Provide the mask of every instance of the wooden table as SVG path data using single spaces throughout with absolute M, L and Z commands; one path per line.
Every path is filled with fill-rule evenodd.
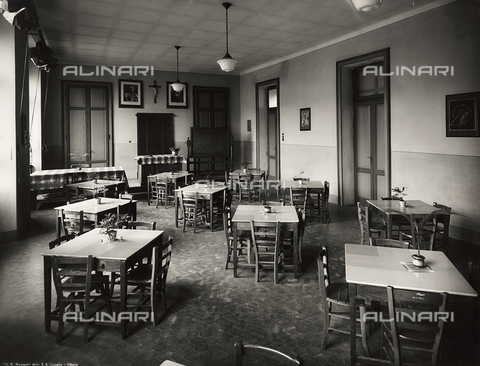
M 264 197 L 267 197 L 266 193 L 268 188 L 266 182 L 267 177 L 266 176 L 266 170 L 256 169 L 247 169 L 246 171 L 243 169 L 238 169 L 231 172 L 230 176 L 234 175 L 243 176 L 249 175 L 251 176 L 253 181 L 258 181 L 260 182 L 260 186 L 255 186 L 259 188 L 263 193 Z M 251 184 L 250 188 L 254 188 L 255 187 Z M 261 198 L 259 193 L 259 195 L 259 201 Z M 234 188 L 236 187 L 231 187 Z
M 86 257 L 90 255 L 97 258 L 98 266 L 94 270 L 120 273 L 120 311 L 121 313 L 126 311 L 127 298 L 126 271 L 143 258 L 151 255 L 152 247 L 163 244 L 163 231 L 118 229 L 117 237 L 122 237 L 122 241 L 118 240 L 112 243 L 104 244 L 100 241 L 102 237 L 99 233 L 99 229 L 94 229 L 42 254 L 44 261 L 44 296 L 45 318 L 45 331 L 50 333 L 51 325 L 51 320 L 55 320 L 51 307 L 52 299 L 51 295 L 52 289 L 52 256 L 73 257 Z M 120 322 L 121 326 L 121 335 L 122 339 L 126 339 L 126 327 L 128 321 L 124 319 Z
M 264 205 L 239 205 L 232 219 L 232 225 L 234 241 L 233 255 L 234 271 L 234 278 L 237 278 L 237 235 L 238 225 L 247 224 L 249 225 L 250 221 L 269 222 L 281 222 L 281 229 L 285 231 L 292 231 L 294 238 L 294 278 L 297 279 L 298 265 L 298 229 L 299 219 L 296 210 L 294 206 L 272 206 L 272 212 L 268 214 L 264 213 Z M 250 230 L 250 226 L 248 226 L 248 230 Z
M 175 225 L 178 229 L 178 211 L 179 201 L 181 198 L 181 192 L 192 193 L 198 192 L 198 198 L 204 200 L 209 200 L 210 210 L 210 221 L 211 231 L 213 231 L 213 204 L 218 198 L 223 196 L 226 190 L 226 185 L 222 183 L 214 182 L 214 184 L 203 184 L 198 183 L 190 185 L 174 190 L 175 194 Z
M 350 316 L 351 364 L 355 365 L 357 359 L 369 359 L 362 356 L 356 356 L 356 323 L 355 304 L 357 293 L 357 285 L 375 286 L 385 288 L 385 299 L 386 297 L 386 287 L 390 285 L 395 288 L 438 293 L 446 292 L 453 295 L 474 297 L 479 296 L 442 251 L 422 251 L 426 263 L 434 272 L 410 272 L 403 266 L 401 262 L 411 263 L 416 250 L 368 246 L 353 244 L 345 244 L 345 254 L 346 280 L 349 284 Z
M 127 213 L 130 204 L 133 205 L 132 211 L 133 215 L 132 220 L 136 221 L 137 201 L 135 200 L 131 200 L 101 197 L 101 204 L 96 204 L 96 199 L 91 199 L 57 207 L 54 208 L 57 212 L 57 237 L 61 236 L 61 214 L 62 210 L 73 212 L 78 212 L 82 211 L 88 220 L 94 221 L 96 228 L 101 220 L 106 214 L 113 212 L 117 213 L 117 207 L 120 206 L 121 213 Z
M 189 182 L 190 177 L 193 177 L 193 174 L 189 172 L 174 172 L 176 173 L 168 172 L 165 172 L 147 176 L 147 189 L 148 205 L 150 205 L 151 196 L 150 189 L 150 184 L 156 181 L 157 178 L 162 178 L 168 180 L 174 184 L 174 189 L 178 189 L 179 187 L 186 186 Z
M 79 194 L 85 194 L 99 188 L 103 187 L 107 188 L 114 187 L 115 189 L 114 194 L 116 198 L 121 193 L 123 193 L 124 189 L 125 182 L 121 181 L 116 181 L 100 179 L 95 179 L 97 180 L 86 181 L 68 184 L 65 186 L 70 187 L 78 187 Z
M 367 203 L 373 212 L 381 215 L 387 224 L 387 238 L 392 238 L 392 227 L 393 217 L 404 217 L 402 214 L 409 216 L 412 215 L 416 218 L 421 218 L 439 209 L 420 200 L 408 200 L 405 209 L 401 208 L 398 200 L 367 200 Z M 412 237 L 415 238 L 414 231 L 414 225 L 411 226 L 412 233 Z

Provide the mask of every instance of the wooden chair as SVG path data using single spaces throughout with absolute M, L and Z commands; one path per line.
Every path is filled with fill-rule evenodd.
M 92 271 L 95 266 L 94 261 L 96 260 L 90 255 L 87 257 L 79 257 L 77 258 L 52 256 L 53 278 L 57 294 L 58 314 L 58 330 L 56 343 L 61 343 L 63 336 L 65 318 L 78 321 L 82 320 L 88 320 L 97 310 L 92 309 L 91 305 L 102 297 L 105 302 L 110 315 L 112 311 L 110 300 L 109 285 L 109 280 L 108 276 L 97 276 L 95 280 L 92 280 Z M 88 342 L 88 327 L 91 321 L 83 321 L 84 329 L 84 343 Z M 75 307 L 78 303 L 80 310 L 76 312 Z
M 255 274 L 256 282 L 259 282 L 259 272 L 260 268 L 269 267 L 273 267 L 274 273 L 274 284 L 278 284 L 278 274 L 280 265 L 284 265 L 283 239 L 280 227 L 280 222 L 266 222 L 250 221 L 251 233 L 255 258 Z
M 135 229 L 152 230 L 156 230 L 156 222 L 154 221 L 150 222 L 144 221 L 129 221 L 127 227 L 129 229 Z
M 69 204 L 81 201 L 86 199 L 85 195 L 81 195 L 79 191 L 79 187 L 66 185 L 65 187 L 65 191 L 67 200 L 67 204 Z
M 73 234 L 65 234 L 67 235 L 63 235 L 49 242 L 49 249 L 52 249 L 63 244 L 68 241 L 73 239 L 76 236 Z
M 391 286 L 387 286 L 388 304 L 388 319 L 382 323 L 381 344 L 381 357 L 385 354 L 387 359 L 395 366 L 400 366 L 402 363 L 402 352 L 410 350 L 418 352 L 426 352 L 431 354 L 431 364 L 435 366 L 439 364 L 439 355 L 440 345 L 444 327 L 445 311 L 447 299 L 447 293 L 433 293 L 396 289 Z M 423 317 L 421 320 L 418 314 L 424 311 L 431 312 L 432 316 L 431 319 Z M 442 316 L 433 316 L 437 314 L 442 314 Z
M 207 215 L 208 205 L 206 200 L 200 200 L 198 197 L 198 192 L 189 193 L 181 191 L 181 206 L 183 213 L 183 232 L 185 232 L 185 228 L 187 223 L 192 225 L 194 229 L 194 233 L 196 233 L 197 224 L 205 224 Z
M 434 249 L 438 248 L 436 245 L 438 239 L 441 239 L 442 243 L 442 248 L 446 255 L 448 253 L 449 237 L 449 229 L 450 219 L 452 208 L 445 205 L 434 202 L 433 206 L 442 210 L 443 212 L 439 213 L 436 218 L 436 223 L 437 223 L 435 240 Z
M 405 232 L 411 230 L 410 221 L 404 217 L 396 215 L 395 214 L 392 218 L 392 238 L 396 239 L 400 239 L 400 232 L 404 231 Z M 395 200 L 394 198 L 390 197 L 381 197 L 382 200 Z M 382 218 L 383 223 L 386 227 L 387 224 L 386 221 Z
M 62 209 L 60 213 L 60 226 L 63 231 L 60 235 L 66 235 L 71 234 L 76 235 L 80 235 L 94 228 L 95 226 L 93 221 L 86 218 L 83 211 L 75 212 Z
M 247 173 L 243 174 L 231 174 L 232 183 L 234 194 L 234 198 L 237 198 L 240 203 L 244 198 L 248 197 L 248 201 L 250 201 L 252 195 L 251 188 L 251 175 Z
M 303 264 L 302 257 L 302 251 L 303 241 L 306 225 L 306 214 L 305 210 L 301 210 L 297 212 L 299 220 L 298 227 L 298 263 Z M 293 232 L 289 231 L 283 233 L 284 237 L 284 246 L 285 260 L 287 261 L 289 257 L 293 259 L 294 251 Z
M 278 364 L 288 366 L 303 366 L 303 359 L 299 356 L 291 356 L 271 348 L 264 347 L 259 345 L 245 344 L 242 342 L 235 342 L 234 346 L 235 352 L 235 366 L 239 366 L 255 364 L 266 365 Z
M 405 241 L 396 240 L 396 239 L 375 238 L 370 237 L 370 245 L 372 246 L 389 247 L 393 248 L 410 249 L 411 247 L 410 243 Z
M 309 193 L 309 191 L 308 187 L 290 187 L 290 203 L 291 205 L 296 207 L 297 211 L 302 210 L 306 211 L 307 205 L 307 201 Z
M 226 238 L 227 249 L 227 253 L 225 269 L 228 269 L 229 262 L 233 262 L 233 241 L 234 241 L 232 225 L 232 212 L 231 207 L 226 207 L 226 208 L 223 214 L 223 218 L 224 230 Z M 246 261 L 250 264 L 251 242 L 251 232 L 246 230 L 237 230 L 237 263 L 241 258 L 245 257 Z
M 157 209 L 159 205 L 163 204 L 166 209 L 169 202 L 172 206 L 174 203 L 174 196 L 173 192 L 174 188 L 174 184 L 167 178 L 163 178 L 157 177 L 156 180 L 151 182 L 150 193 L 151 191 L 151 197 L 155 204 Z
M 361 245 L 370 245 L 370 237 L 377 236 L 377 238 L 384 236 L 387 229 L 386 226 L 377 223 L 373 225 L 371 218 L 371 213 L 370 209 L 366 206 L 361 205 L 361 203 L 357 201 L 357 206 L 358 218 L 360 226 L 361 232 Z
M 330 282 L 328 263 L 328 252 L 326 247 L 323 246 L 317 257 L 317 264 L 320 292 L 322 299 L 324 310 L 324 322 L 323 337 L 321 349 L 325 351 L 328 341 L 328 335 L 329 331 L 337 331 L 346 334 L 350 334 L 349 325 L 350 316 L 349 312 L 350 306 L 349 298 L 348 283 L 344 282 L 334 283 Z M 363 320 L 366 309 L 364 299 L 356 298 L 356 305 L 359 315 L 356 322 L 360 322 L 360 333 L 355 335 L 362 338 L 362 344 L 365 355 L 370 356 L 367 340 L 367 333 L 366 324 Z M 331 325 L 330 321 L 332 317 L 348 320 L 346 325 L 347 329 L 335 328 Z M 334 309 L 339 308 L 338 311 Z
M 421 250 L 433 250 L 434 246 L 436 233 L 437 229 L 437 213 L 438 212 L 434 211 L 420 218 L 416 218 L 412 215 L 410 215 L 410 222 L 413 229 L 413 234 L 411 231 L 409 232 L 400 231 L 400 236 L 399 240 L 404 241 L 410 242 L 412 248 L 417 249 L 419 245 Z
M 128 287 L 134 288 L 127 290 L 127 301 L 131 298 L 137 298 L 137 303 L 127 303 L 127 310 L 132 309 L 136 311 L 142 308 L 149 308 L 152 315 L 152 322 L 155 327 L 159 322 L 157 307 L 158 307 L 158 297 L 161 297 L 164 315 L 168 310 L 166 292 L 166 284 L 167 276 L 171 259 L 172 251 L 173 238 L 169 237 L 166 243 L 160 246 L 154 246 L 150 263 L 137 266 L 127 273 L 126 279 Z
M 331 218 L 330 219 L 329 206 L 328 207 L 329 200 L 330 184 L 327 180 L 324 183 L 324 189 L 323 194 L 313 190 L 309 190 L 308 204 L 309 216 L 322 218 L 322 223 L 330 222 Z

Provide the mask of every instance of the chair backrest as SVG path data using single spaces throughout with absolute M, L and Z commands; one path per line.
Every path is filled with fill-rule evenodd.
M 65 234 L 49 242 L 49 249 L 53 249 L 53 248 L 65 243 L 66 242 L 73 239 L 75 236 L 74 234 Z
M 328 205 L 329 200 L 330 184 L 328 181 L 324 181 L 324 199 L 325 205 Z
M 278 247 L 281 241 L 281 237 L 280 222 L 263 222 L 250 220 L 250 224 L 254 248 L 262 247 L 264 246 L 275 247 L 278 251 Z
M 329 272 L 328 265 L 328 251 L 326 247 L 322 247 L 317 257 L 317 264 L 318 276 L 320 292 L 322 296 L 322 298 L 326 303 L 327 295 L 327 289 L 330 284 Z
M 433 206 L 436 208 L 440 209 L 444 212 L 441 212 L 437 215 L 436 220 L 437 218 L 437 223 L 440 223 L 444 225 L 449 225 L 451 213 L 452 213 L 452 208 L 448 206 L 434 202 L 433 201 Z
M 169 236 L 168 240 L 160 246 L 153 247 L 152 258 L 151 262 L 152 264 L 152 272 L 151 283 L 159 285 L 161 289 L 165 288 L 166 281 L 170 263 L 171 259 L 172 251 L 173 237 Z
M 480 263 L 475 261 L 469 261 L 468 264 L 468 280 L 471 286 L 478 292 L 480 292 Z
M 275 364 L 293 366 L 303 366 L 303 359 L 299 356 L 291 356 L 271 348 L 265 347 L 259 345 L 245 344 L 242 342 L 235 342 L 234 346 L 235 354 L 235 365 L 238 366 L 254 364 L 268 365 Z
M 392 239 L 376 238 L 374 238 L 370 237 L 370 245 L 373 246 L 387 247 L 396 248 L 409 249 L 411 246 L 409 242 Z
M 85 198 L 81 197 L 80 196 L 79 191 L 79 187 L 75 186 L 66 185 L 65 188 L 67 203 L 73 203 L 81 201 Z
M 290 187 L 290 199 L 291 205 L 296 207 L 297 209 L 301 209 L 305 210 L 306 208 L 307 201 L 308 195 L 308 188 L 306 187 Z
M 53 256 L 52 259 L 53 279 L 58 298 L 63 300 L 64 296 L 64 292 L 70 292 L 85 293 L 85 304 L 89 304 L 90 291 L 91 285 L 91 275 L 93 268 L 93 256 L 89 255 L 88 257 L 67 257 Z
M 83 234 L 84 230 L 84 218 L 83 211 L 75 212 L 62 209 L 60 215 L 61 226 L 63 229 L 63 235 L 71 234 L 78 235 Z
M 132 221 L 128 222 L 128 229 L 137 229 L 152 230 L 156 230 L 156 223 L 155 221 L 151 222 L 143 221 Z
M 225 235 L 226 237 L 227 245 L 230 245 L 232 240 L 233 240 L 232 219 L 232 212 L 231 207 L 227 206 L 224 211 L 223 214 L 223 222 Z
M 361 232 L 361 244 L 364 245 L 369 245 L 371 219 L 370 215 L 370 211 L 368 207 L 366 206 L 361 205 L 361 203 L 357 201 L 357 206 L 358 218 L 360 226 Z
M 444 317 L 447 299 L 447 293 L 431 293 L 412 290 L 395 289 L 391 286 L 387 286 L 389 319 L 385 321 L 390 327 L 392 342 L 384 342 L 386 347 L 391 347 L 390 352 L 385 349 L 387 355 L 392 363 L 399 366 L 401 363 L 400 338 L 405 340 L 423 343 L 428 343 L 432 344 L 431 350 L 432 354 L 432 364 L 437 365 L 438 354 L 445 321 Z M 430 313 L 432 317 L 423 317 L 425 310 Z M 442 316 L 434 316 L 438 314 L 442 314 Z

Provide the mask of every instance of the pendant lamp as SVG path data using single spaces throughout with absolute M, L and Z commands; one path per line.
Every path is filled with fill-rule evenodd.
M 351 0 L 353 4 L 358 11 L 367 12 L 373 11 L 379 8 L 383 0 Z
M 182 89 L 183 91 L 185 85 L 179 81 L 179 75 L 178 50 L 182 47 L 178 46 L 175 46 L 175 47 L 177 51 L 177 78 L 175 82 L 171 84 L 172 87 L 175 92 L 178 93 L 182 92 Z
M 232 3 L 226 2 L 222 4 L 226 10 L 226 53 L 223 58 L 217 61 L 223 71 L 228 72 L 233 71 L 237 62 L 237 60 L 233 59 L 230 55 L 228 51 L 228 10 Z

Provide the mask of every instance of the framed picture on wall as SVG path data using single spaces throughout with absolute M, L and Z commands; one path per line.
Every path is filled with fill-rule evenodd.
M 143 108 L 143 82 L 141 81 L 123 80 L 119 80 L 119 108 Z
M 479 98 L 480 92 L 474 92 L 472 93 L 465 93 L 446 96 L 446 137 L 479 137 Z
M 185 85 L 182 91 L 180 92 L 175 92 L 172 86 L 173 82 L 167 82 L 167 108 L 188 108 L 187 99 L 188 84 L 184 83 L 181 83 Z
M 311 130 L 311 108 L 304 108 L 300 109 L 300 131 L 307 131 Z

